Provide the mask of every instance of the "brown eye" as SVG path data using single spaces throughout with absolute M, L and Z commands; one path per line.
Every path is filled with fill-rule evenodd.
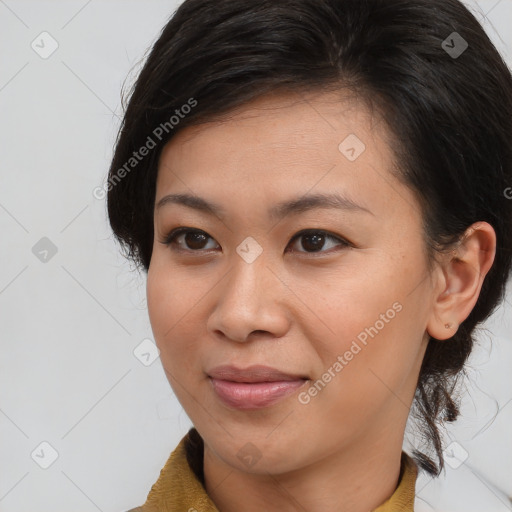
M 299 250 L 298 252 L 314 253 L 317 252 L 328 252 L 322 249 L 324 249 L 327 243 L 328 249 L 334 246 L 326 242 L 331 241 L 339 242 L 333 247 L 337 245 L 343 247 L 349 247 L 350 245 L 348 242 L 341 238 L 330 234 L 324 231 L 314 230 L 310 230 L 308 231 L 304 231 L 296 235 L 292 241 L 301 240 L 300 247 L 305 251 Z
M 180 250 L 186 250 L 195 252 L 212 249 L 212 247 L 206 247 L 208 239 L 214 240 L 203 231 L 184 228 L 179 228 L 174 230 L 167 236 L 163 242 L 166 245 L 177 245 Z
M 187 247 L 196 250 L 203 249 L 207 241 L 207 237 L 203 233 L 195 232 L 184 233 L 184 240 Z
M 206 251 L 218 248 L 218 244 L 206 232 L 199 230 L 182 227 L 174 230 L 161 242 L 168 246 L 176 246 L 178 251 L 193 252 L 197 252 Z M 339 237 L 320 230 L 306 230 L 299 233 L 292 239 L 291 243 L 296 245 L 299 240 L 301 241 L 299 249 L 295 248 L 293 252 L 299 252 L 308 254 L 332 252 L 324 249 L 330 249 L 337 246 L 340 248 L 352 247 L 352 244 Z M 214 241 L 214 246 L 208 247 L 208 240 Z

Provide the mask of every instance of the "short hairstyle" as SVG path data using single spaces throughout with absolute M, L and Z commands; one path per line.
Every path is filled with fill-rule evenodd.
M 417 384 L 412 415 L 417 418 L 425 449 L 412 452 L 421 469 L 438 476 L 443 468 L 442 445 L 439 425 L 458 418 L 459 408 L 454 387 L 474 344 L 475 327 L 492 313 L 503 298 L 511 267 L 512 219 L 512 75 L 477 19 L 459 0 L 185 0 L 173 14 L 152 47 L 142 69 L 130 91 L 109 172 L 107 203 L 111 227 L 126 255 L 146 272 L 150 264 L 153 242 L 153 216 L 159 157 L 164 146 L 182 128 L 211 120 L 268 93 L 279 91 L 297 93 L 343 90 L 351 92 L 381 113 L 395 141 L 391 148 L 398 168 L 392 172 L 416 194 L 423 215 L 425 247 L 429 263 L 434 263 L 436 254 L 452 248 L 470 225 L 481 220 L 491 224 L 497 235 L 497 252 L 475 307 L 450 340 L 440 341 L 430 337 Z M 144 157 L 133 155 L 145 146 Z

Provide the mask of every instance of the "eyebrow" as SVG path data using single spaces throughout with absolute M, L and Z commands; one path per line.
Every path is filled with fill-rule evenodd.
M 337 193 L 329 194 L 312 194 L 281 202 L 271 208 L 268 213 L 270 219 L 275 220 L 279 220 L 290 215 L 301 213 L 315 209 L 338 209 L 355 212 L 365 212 L 369 214 L 374 215 L 369 209 L 357 203 L 348 197 Z M 170 204 L 178 204 L 219 217 L 225 216 L 227 212 L 223 207 L 198 196 L 187 194 L 171 194 L 165 196 L 157 202 L 155 210 L 158 210 L 163 207 Z

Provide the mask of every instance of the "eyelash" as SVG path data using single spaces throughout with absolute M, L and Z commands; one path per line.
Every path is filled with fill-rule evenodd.
M 303 230 L 296 234 L 289 242 L 293 242 L 303 236 L 307 235 L 320 234 L 324 235 L 326 239 L 330 239 L 338 241 L 343 249 L 352 248 L 355 246 L 354 245 L 341 237 L 334 235 L 324 230 L 314 229 L 306 229 L 308 230 Z M 196 233 L 203 234 L 209 239 L 214 240 L 207 233 L 202 230 L 184 227 L 180 227 L 173 230 L 160 242 L 168 247 L 174 244 L 179 235 L 190 233 Z M 172 249 L 179 252 L 198 253 L 211 251 L 213 249 L 198 249 L 200 250 L 177 248 L 179 249 Z M 314 256 L 318 254 L 322 254 L 331 253 L 331 250 L 327 251 L 320 250 L 315 252 L 299 251 L 292 251 Z

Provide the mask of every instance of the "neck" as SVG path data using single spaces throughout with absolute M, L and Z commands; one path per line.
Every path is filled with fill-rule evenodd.
M 361 435 L 360 439 L 320 460 L 301 468 L 286 473 L 276 474 L 258 474 L 241 471 L 222 460 L 205 444 L 204 455 L 204 470 L 206 490 L 213 501 L 221 512 L 257 512 L 264 510 L 271 512 L 294 512 L 298 511 L 317 512 L 328 510 L 336 510 L 342 512 L 367 512 L 376 508 L 384 502 L 394 493 L 399 480 L 403 435 L 397 435 L 398 428 L 395 424 L 392 432 L 376 432 L 369 438 L 368 431 Z

